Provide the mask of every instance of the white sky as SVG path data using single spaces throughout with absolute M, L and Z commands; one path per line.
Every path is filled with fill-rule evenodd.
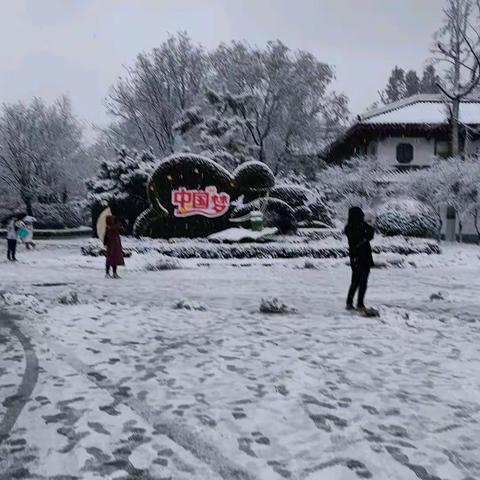
M 71 97 L 75 112 L 86 121 L 104 124 L 108 121 L 103 104 L 109 87 L 122 72 L 122 65 L 132 65 L 138 52 L 151 50 L 171 33 L 185 29 L 194 40 L 212 48 L 222 41 L 244 39 L 253 44 L 262 45 L 269 40 L 279 39 L 292 49 L 302 49 L 312 52 L 320 60 L 335 65 L 337 76 L 335 90 L 344 91 L 349 96 L 352 113 L 360 113 L 378 98 L 377 91 L 383 87 L 394 64 L 407 68 L 421 69 L 429 54 L 433 33 L 440 25 L 444 0 L 0 0 L 0 102 L 10 102 L 38 95 L 50 100 L 65 92 Z

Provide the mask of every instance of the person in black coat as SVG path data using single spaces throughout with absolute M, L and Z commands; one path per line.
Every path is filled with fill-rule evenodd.
M 352 207 L 349 209 L 348 222 L 345 228 L 345 233 L 348 239 L 350 262 L 352 273 L 351 285 L 348 292 L 346 308 L 349 310 L 354 309 L 353 302 L 355 294 L 358 289 L 357 310 L 365 310 L 364 299 L 367 288 L 368 280 L 370 269 L 373 265 L 373 260 L 370 242 L 374 236 L 374 228 L 364 221 L 364 213 L 360 207 Z

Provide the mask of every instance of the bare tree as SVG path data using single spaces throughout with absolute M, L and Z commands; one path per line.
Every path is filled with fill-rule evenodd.
M 211 107 L 203 100 L 209 91 L 221 98 L 230 98 L 222 112 L 216 112 L 216 124 L 199 131 L 203 135 L 208 135 L 209 151 L 227 138 L 220 139 L 216 127 L 226 128 L 226 137 L 234 137 L 237 145 L 251 146 L 258 160 L 268 163 L 277 173 L 293 159 L 307 154 L 315 158 L 327 136 L 331 136 L 348 115 L 347 98 L 332 91 L 334 72 L 332 67 L 319 61 L 311 54 L 301 51 L 292 51 L 280 42 L 269 42 L 265 48 L 252 47 L 244 41 L 222 44 L 210 54 L 205 53 L 201 46 L 194 45 L 186 33 L 178 33 L 148 54 L 138 55 L 136 64 L 112 88 L 107 104 L 110 112 L 116 120 L 104 133 L 101 143 L 111 146 L 123 145 L 140 150 L 151 148 L 157 156 L 169 154 L 181 146 L 197 152 L 199 142 L 194 135 L 189 135 L 191 142 L 179 136 L 178 124 L 182 124 L 196 110 L 202 118 L 212 120 Z
M 319 61 L 309 53 L 301 51 L 293 52 L 280 41 L 268 43 L 264 49 L 252 47 L 244 42 L 233 42 L 229 44 L 221 44 L 210 56 L 214 74 L 213 84 L 219 89 L 224 88 L 235 95 L 245 95 L 252 99 L 240 113 L 244 121 L 244 135 L 256 147 L 258 160 L 268 163 L 276 171 L 285 161 L 285 157 L 291 158 L 296 155 L 319 150 L 319 132 L 325 131 L 321 127 L 337 125 L 345 119 L 348 113 L 346 96 L 334 94 L 330 88 L 335 76 L 332 67 Z
M 82 149 L 82 128 L 72 113 L 69 99 L 62 97 L 49 107 L 41 100 L 36 98 L 28 105 L 21 103 L 4 105 L 0 117 L 0 179 L 7 185 L 11 193 L 20 197 L 28 213 L 32 214 L 34 200 L 41 200 L 46 203 L 66 201 L 73 185 L 70 179 L 78 161 L 85 160 L 81 157 Z
M 104 133 L 110 138 L 112 144 L 126 144 L 130 147 L 140 150 L 152 147 L 159 156 L 173 152 L 174 144 L 173 126 L 180 117 L 182 111 L 192 105 L 199 95 L 202 89 L 207 70 L 205 56 L 202 48 L 193 44 L 187 34 L 181 32 L 169 38 L 149 54 L 139 54 L 135 65 L 126 69 L 126 75 L 118 80 L 117 84 L 112 87 L 107 102 L 108 111 L 116 120 Z
M 459 118 L 461 101 L 470 94 L 479 83 L 480 79 L 480 36 L 473 23 L 478 21 L 480 13 L 480 0 L 447 0 L 447 4 L 443 11 L 444 15 L 443 23 L 435 36 L 435 46 L 433 50 L 436 56 L 435 60 L 447 64 L 447 71 L 446 82 L 438 82 L 438 86 L 442 92 L 450 101 L 452 155 L 457 156 L 460 152 L 460 143 L 459 139 L 460 129 L 460 122 Z

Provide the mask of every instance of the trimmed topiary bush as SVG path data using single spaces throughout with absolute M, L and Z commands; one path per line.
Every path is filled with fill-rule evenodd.
M 290 233 L 296 230 L 298 222 L 304 222 L 309 226 L 333 227 L 331 212 L 317 192 L 295 185 L 286 185 L 274 186 L 275 179 L 271 170 L 266 164 L 258 161 L 245 162 L 236 169 L 232 175 L 217 163 L 205 157 L 188 153 L 169 156 L 157 166 L 147 183 L 147 190 L 150 207 L 138 213 L 133 229 L 134 236 L 147 236 L 155 238 L 196 237 L 207 236 L 218 231 L 225 230 L 231 226 L 230 220 L 242 222 L 248 229 L 251 225 L 249 213 L 259 209 L 264 215 L 266 226 L 276 227 L 280 233 Z
M 272 188 L 274 186 L 275 180 L 273 173 L 267 165 L 258 161 L 250 161 L 240 165 L 233 173 L 236 191 L 238 195 L 244 195 L 244 201 L 249 202 L 255 199 L 265 196 Z
M 228 228 L 228 204 L 226 203 L 225 212 L 216 216 L 211 216 L 195 214 L 184 215 L 179 206 L 173 202 L 172 195 L 176 192 L 185 191 L 185 195 L 192 196 L 186 192 L 197 191 L 204 192 L 206 188 L 214 187 L 215 192 L 232 199 L 234 192 L 234 180 L 228 171 L 215 162 L 203 156 L 186 153 L 173 155 L 161 162 L 155 170 L 148 182 L 147 189 L 150 204 L 150 208 L 138 217 L 134 227 L 134 234 L 138 236 L 146 235 L 158 238 L 187 237 L 195 237 L 204 236 Z M 188 205 L 192 207 L 190 199 Z
M 270 193 L 270 197 L 277 198 L 289 204 L 293 208 L 304 206 L 308 206 L 316 197 L 315 193 L 299 185 L 294 185 L 284 184 L 273 187 Z
M 295 207 L 294 213 L 296 220 L 299 222 L 311 221 L 313 218 L 313 214 L 310 208 L 309 208 L 305 206 L 301 206 L 296 208 Z
M 332 220 L 333 216 L 331 210 L 317 193 L 302 186 L 285 184 L 276 186 L 269 193 L 270 197 L 276 198 L 282 200 L 294 209 L 296 213 L 296 217 L 297 221 L 308 221 L 315 220 L 320 222 L 327 226 L 331 227 L 334 225 Z
M 435 212 L 421 202 L 411 199 L 395 199 L 387 202 L 380 207 L 377 213 L 377 226 L 380 232 L 387 236 L 400 235 L 416 237 L 433 237 L 437 234 L 439 227 L 439 222 L 438 217 Z

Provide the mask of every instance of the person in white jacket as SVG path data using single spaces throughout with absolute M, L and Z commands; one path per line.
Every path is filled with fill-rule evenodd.
M 12 261 L 16 261 L 16 256 L 17 234 L 17 228 L 18 230 L 17 219 L 13 216 L 9 221 L 7 225 L 7 256 L 8 260 Z

